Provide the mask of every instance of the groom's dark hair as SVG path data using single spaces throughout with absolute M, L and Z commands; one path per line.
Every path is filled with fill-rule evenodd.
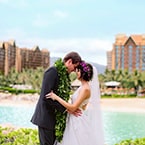
M 78 64 L 76 63 L 81 62 L 81 58 L 79 54 L 76 52 L 71 52 L 67 54 L 66 55 L 63 60 L 63 62 L 65 62 L 70 59 L 71 59 L 73 64 Z

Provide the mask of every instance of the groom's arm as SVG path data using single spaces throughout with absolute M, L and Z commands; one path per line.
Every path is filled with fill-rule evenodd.
M 45 71 L 43 82 L 42 88 L 43 88 L 42 92 L 44 101 L 47 102 L 48 106 L 49 109 L 54 108 L 52 109 L 57 109 L 59 111 L 63 113 L 66 109 L 65 107 L 61 105 L 58 101 L 54 101 L 51 99 L 46 99 L 46 94 L 50 93 L 52 91 L 56 92 L 56 91 L 58 87 L 58 82 L 59 80 L 56 68 L 54 67 L 49 68 L 46 72 Z

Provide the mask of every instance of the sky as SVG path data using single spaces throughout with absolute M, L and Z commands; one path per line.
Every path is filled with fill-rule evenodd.
M 0 0 L 0 41 L 5 42 L 11 40 L 15 40 L 16 45 L 21 48 L 21 47 L 32 48 L 38 45 L 40 49 L 49 49 L 51 57 L 64 57 L 67 53 L 71 51 L 75 51 L 79 53 L 84 60 L 104 65 L 107 65 L 107 61 L 106 52 L 111 50 L 117 34 L 125 34 L 128 36 L 132 34 L 145 34 L 145 0 Z

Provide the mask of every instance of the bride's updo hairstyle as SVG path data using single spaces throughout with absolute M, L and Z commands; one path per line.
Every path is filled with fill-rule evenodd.
M 90 81 L 92 79 L 93 75 L 93 68 L 91 64 L 84 62 L 86 61 L 81 61 L 77 68 L 79 70 L 80 70 L 81 75 L 80 78 L 81 79 L 85 80 L 86 81 Z

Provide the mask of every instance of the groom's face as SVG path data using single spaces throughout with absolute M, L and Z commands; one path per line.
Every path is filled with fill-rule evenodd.
M 79 63 L 73 64 L 71 59 L 69 59 L 66 64 L 66 65 L 68 72 L 69 73 L 70 73 L 76 70 L 77 66 L 79 65 Z

